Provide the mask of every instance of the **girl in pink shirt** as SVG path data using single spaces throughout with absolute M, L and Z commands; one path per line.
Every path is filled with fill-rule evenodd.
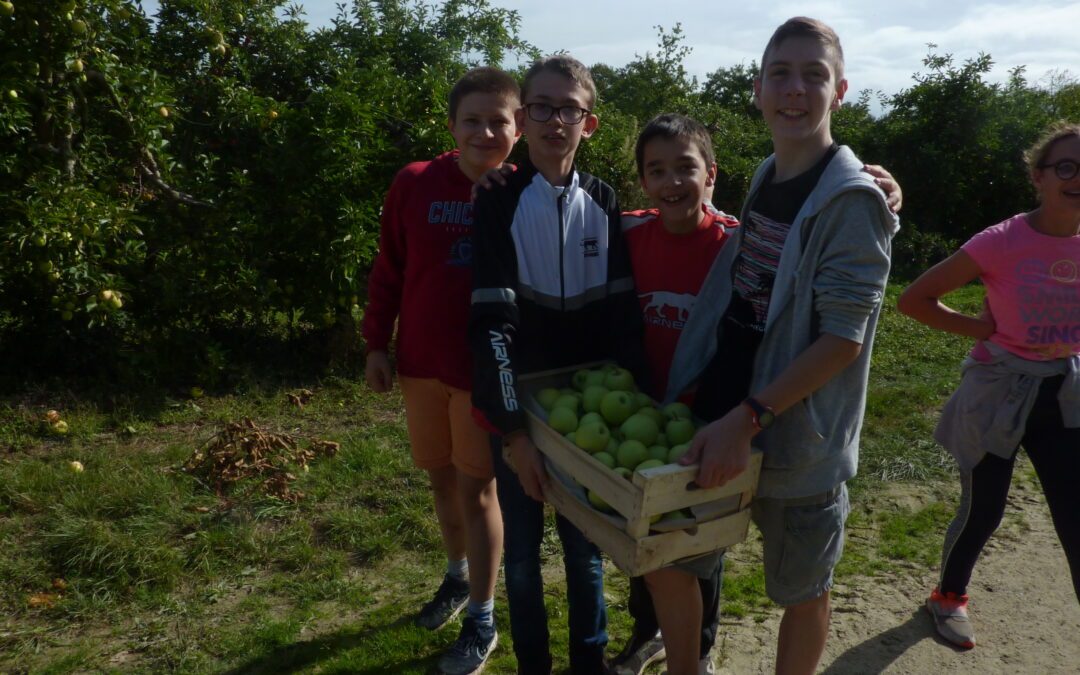
M 946 535 L 940 583 L 926 602 L 938 632 L 949 642 L 968 649 L 976 643 L 967 612 L 966 588 L 978 556 L 1003 516 L 1019 440 L 1037 472 L 1070 567 L 1074 590 L 1080 599 L 1080 491 L 1074 488 L 1080 472 L 1080 433 L 1073 404 L 1065 405 L 1077 380 L 1080 341 L 1080 124 L 1058 123 L 1024 155 L 1039 199 L 1038 207 L 979 232 L 950 257 L 926 272 L 906 289 L 898 304 L 900 311 L 929 326 L 979 340 L 965 364 L 961 386 L 947 405 L 936 435 L 961 462 L 961 506 Z M 978 317 L 966 316 L 942 304 L 938 298 L 978 278 L 985 284 L 989 311 Z M 970 446 L 972 437 L 985 438 L 976 454 L 950 446 Z

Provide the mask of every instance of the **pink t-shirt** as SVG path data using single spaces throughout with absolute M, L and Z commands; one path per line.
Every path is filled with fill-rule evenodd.
M 996 327 L 990 341 L 1021 357 L 1032 360 L 1050 360 L 1080 353 L 1080 236 L 1058 237 L 1039 233 L 1031 227 L 1025 214 L 1020 214 L 976 234 L 962 248 L 978 265 Z

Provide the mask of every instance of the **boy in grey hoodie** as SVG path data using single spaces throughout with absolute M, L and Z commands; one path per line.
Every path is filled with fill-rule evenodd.
M 683 464 L 701 462 L 697 482 L 704 487 L 724 484 L 747 468 L 751 441 L 765 453 L 752 515 L 763 536 L 767 593 L 786 609 L 778 637 L 777 673 L 813 673 L 824 649 L 828 628 L 832 572 L 842 553 L 844 525 L 849 509 L 845 481 L 855 476 L 872 341 L 890 266 L 891 240 L 899 226 L 882 193 L 849 148 L 835 145 L 829 123 L 846 90 L 841 46 L 834 30 L 819 21 L 798 16 L 778 27 L 766 47 L 754 99 L 773 135 L 774 153 L 757 169 L 741 217 L 742 226 L 714 263 L 681 336 L 670 373 L 667 396 L 670 400 L 697 383 L 696 413 L 713 421 L 696 436 Z

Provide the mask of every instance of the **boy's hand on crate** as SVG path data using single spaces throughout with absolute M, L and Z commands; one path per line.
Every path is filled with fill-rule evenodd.
M 516 473 L 526 494 L 533 499 L 541 502 L 545 501 L 544 490 L 548 478 L 541 454 L 527 434 L 521 433 L 512 437 L 508 442 L 506 450 L 506 458 L 509 465 Z
M 699 471 L 695 481 L 701 488 L 710 488 L 723 485 L 744 472 L 749 465 L 751 440 L 757 432 L 746 406 L 738 406 L 730 411 L 723 417 L 702 428 L 694 437 L 688 450 L 678 462 L 683 465 L 699 463 Z
M 393 370 L 386 351 L 376 350 L 369 353 L 366 360 L 365 377 L 367 383 L 376 393 L 385 393 L 391 391 L 393 384 Z

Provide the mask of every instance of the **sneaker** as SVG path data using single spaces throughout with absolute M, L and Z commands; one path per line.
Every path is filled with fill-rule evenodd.
M 703 658 L 699 662 L 699 670 L 698 668 L 699 675 L 716 675 L 716 670 L 711 654 Z
M 976 645 L 972 628 L 967 611 L 968 595 L 957 596 L 953 591 L 943 594 L 936 587 L 926 602 L 926 608 L 933 618 L 937 632 L 950 643 L 968 650 Z
M 469 585 L 467 580 L 459 580 L 446 575 L 431 601 L 423 606 L 416 620 L 417 625 L 434 631 L 440 629 L 457 616 L 466 605 L 469 597 Z
M 643 636 L 635 633 L 625 647 L 611 662 L 611 672 L 617 675 L 642 675 L 649 665 L 663 661 L 667 656 L 660 632 L 658 632 L 651 636 Z
M 444 675 L 468 675 L 481 672 L 489 656 L 497 646 L 498 636 L 494 624 L 486 625 L 477 623 L 473 617 L 469 616 L 464 619 L 458 639 L 438 661 L 438 672 Z

